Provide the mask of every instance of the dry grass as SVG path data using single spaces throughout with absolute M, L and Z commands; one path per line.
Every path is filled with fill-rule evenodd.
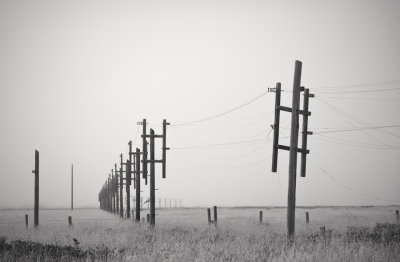
M 377 223 L 395 223 L 394 207 L 377 207 L 375 208 L 339 208 L 307 209 L 310 213 L 310 225 L 306 225 L 300 215 L 306 210 L 298 209 L 297 232 L 294 243 L 288 243 L 285 234 L 285 209 L 263 209 L 266 222 L 260 226 L 258 222 L 258 209 L 219 209 L 219 223 L 217 228 L 207 225 L 205 209 L 160 210 L 157 219 L 157 227 L 152 230 L 145 224 L 137 224 L 128 220 L 121 222 L 117 220 L 78 220 L 82 219 L 118 219 L 114 215 L 98 210 L 74 210 L 42 211 L 40 229 L 25 228 L 24 224 L 9 224 L 0 226 L 0 235 L 7 238 L 6 244 L 17 239 L 65 247 L 77 245 L 73 238 L 79 241 L 78 247 L 85 253 L 84 261 L 98 260 L 145 261 L 399 261 L 400 253 L 400 243 L 394 239 L 390 241 L 377 241 L 371 237 L 349 238 L 347 226 L 353 226 L 352 231 L 357 232 L 371 228 Z M 0 211 L 0 222 L 22 221 L 25 211 Z M 3 252 L 2 261 L 13 261 L 17 258 L 27 262 L 26 257 L 10 252 Z M 68 214 L 73 217 L 74 226 L 70 229 L 66 223 Z M 71 261 L 66 252 L 65 257 L 56 260 Z M 52 257 L 44 251 L 44 256 L 52 262 Z M 323 233 L 320 229 L 321 225 L 327 227 Z M 328 229 L 333 229 L 331 235 Z M 45 221 L 63 219 L 58 221 Z

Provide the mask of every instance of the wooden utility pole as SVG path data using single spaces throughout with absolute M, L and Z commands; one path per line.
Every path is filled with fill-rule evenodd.
M 35 150 L 35 170 L 32 171 L 32 174 L 33 172 L 35 176 L 34 193 L 34 227 L 37 227 L 39 224 L 39 151 L 37 150 Z
M 73 210 L 73 163 L 71 166 L 71 210 Z
M 136 148 L 136 156 L 135 154 L 136 160 L 136 172 L 135 176 L 136 182 L 135 181 L 136 193 L 136 218 L 135 216 L 136 222 L 140 222 L 140 211 L 141 207 L 140 198 L 140 186 L 141 188 L 140 181 L 140 149 Z
M 297 156 L 298 141 L 299 123 L 299 112 L 300 90 L 301 76 L 302 64 L 300 61 L 296 61 L 295 66 L 292 100 L 291 132 L 290 142 L 289 165 L 289 172 L 288 195 L 287 224 L 288 234 L 289 238 L 293 236 L 295 231 L 295 217 L 296 195 L 296 178 Z
M 276 85 L 275 92 L 275 114 L 274 125 L 273 132 L 274 130 L 273 145 L 272 172 L 277 172 L 278 151 L 279 128 L 280 120 L 280 111 L 279 106 L 280 108 L 281 92 L 281 83 L 278 82 Z
M 155 223 L 155 151 L 155 147 L 154 143 L 155 143 L 154 139 L 155 137 L 154 130 L 150 128 L 150 226 L 154 227 Z
M 122 219 L 124 215 L 123 200 L 123 156 L 124 155 L 120 154 L 120 168 L 119 172 L 120 180 L 120 186 L 119 191 L 120 196 L 119 198 L 120 202 L 120 206 L 119 210 L 120 212 L 120 216 Z
M 298 152 L 302 154 L 301 165 L 301 176 L 305 178 L 306 168 L 306 155 L 310 153 L 307 147 L 307 136 L 313 133 L 308 131 L 308 118 L 311 114 L 308 110 L 308 97 L 314 97 L 314 95 L 309 94 L 309 90 L 301 86 L 301 81 L 302 63 L 299 61 L 295 61 L 295 66 L 292 101 L 292 108 L 285 107 L 280 105 L 281 91 L 281 84 L 277 83 L 275 90 L 276 95 L 275 100 L 275 113 L 274 132 L 273 147 L 272 172 L 277 172 L 278 149 L 281 149 L 290 151 L 289 156 L 289 171 L 288 194 L 287 221 L 288 238 L 292 238 L 295 231 L 295 218 L 296 196 L 296 180 L 297 158 L 297 154 Z M 291 112 L 291 131 L 290 146 L 280 145 L 279 142 L 279 131 L 280 111 Z M 298 148 L 299 118 L 299 114 L 303 114 L 302 143 L 302 148 Z M 300 98 L 300 92 L 305 90 L 304 97 L 304 110 L 299 110 Z
M 156 135 L 153 129 L 150 129 L 150 133 L 151 134 L 147 135 L 146 126 L 146 119 L 143 119 L 143 122 L 137 124 L 143 124 L 143 132 L 142 136 L 143 140 L 143 176 L 145 179 L 145 185 L 147 178 L 147 163 L 151 164 L 150 165 L 150 198 L 148 202 L 150 210 L 150 220 L 149 222 L 151 227 L 154 227 L 155 223 L 155 163 L 162 163 L 162 177 L 165 178 L 166 176 L 165 169 L 166 161 L 165 156 L 166 158 L 166 150 L 169 150 L 166 146 L 166 126 L 170 124 L 164 119 L 163 122 L 163 135 Z M 155 159 L 155 138 L 162 138 L 163 148 L 162 146 L 163 158 L 164 159 L 158 160 Z M 150 140 L 150 160 L 147 159 L 147 138 L 151 139 Z
M 127 160 L 126 171 L 126 199 L 127 201 L 126 206 L 126 210 L 127 218 L 130 218 L 130 194 L 131 176 L 131 163 L 129 159 Z
M 147 169 L 147 131 L 147 124 L 146 119 L 143 119 L 142 126 L 143 124 L 142 136 L 142 140 L 143 158 L 142 162 L 143 166 L 142 165 L 143 174 L 143 178 L 145 181 L 145 185 L 147 185 L 147 174 L 148 176 Z
M 115 184 L 116 200 L 116 212 L 118 215 L 120 207 L 119 196 L 120 196 L 119 191 L 119 180 L 118 180 L 119 178 L 117 169 L 117 165 L 115 162 L 114 166 L 115 180 Z

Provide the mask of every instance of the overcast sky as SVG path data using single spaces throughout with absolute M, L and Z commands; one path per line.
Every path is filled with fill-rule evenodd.
M 271 173 L 272 132 L 270 126 L 273 122 L 274 93 L 269 93 L 249 105 L 224 116 L 189 126 L 171 126 L 217 114 L 249 101 L 279 82 L 283 83 L 282 104 L 290 107 L 295 59 L 303 62 L 302 84 L 316 94 L 316 98 L 310 99 L 309 129 L 315 133 L 330 130 L 400 124 L 400 81 L 382 83 L 386 81 L 400 80 L 400 1 L 392 1 L 97 1 L 0 1 L 0 207 L 33 207 L 34 163 L 34 149 L 40 150 L 40 207 L 68 207 L 70 199 L 70 165 L 75 164 L 75 207 L 98 206 L 98 193 L 120 153 L 127 153 L 129 139 L 141 147 L 137 123 L 146 117 L 157 133 L 161 133 L 161 121 L 165 118 L 169 121 L 167 145 L 172 148 L 167 155 L 167 179 L 161 179 L 161 166 L 156 166 L 156 197 L 181 199 L 183 206 L 287 205 L 288 152 L 279 151 L 279 173 Z M 309 154 L 306 178 L 297 178 L 297 205 L 380 205 L 400 202 L 400 127 L 316 134 L 309 137 Z M 281 144 L 289 145 L 290 113 L 281 112 Z M 248 140 L 262 140 L 256 143 L 200 148 L 194 146 Z M 159 142 L 156 148 L 156 157 L 161 155 Z M 148 198 L 147 187 L 142 194 Z

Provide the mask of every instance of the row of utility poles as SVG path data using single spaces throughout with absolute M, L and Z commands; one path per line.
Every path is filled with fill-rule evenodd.
M 128 157 L 124 162 L 123 154 L 120 154 L 120 162 L 118 168 L 116 163 L 99 193 L 100 208 L 110 212 L 119 214 L 122 219 L 125 213 L 127 218 L 130 218 L 131 209 L 130 204 L 130 187 L 132 183 L 135 190 L 135 220 L 140 223 L 140 213 L 143 203 L 141 203 L 141 179 L 144 180 L 145 185 L 148 185 L 148 176 L 150 180 L 149 182 L 150 196 L 149 200 L 150 212 L 149 222 L 151 226 L 155 226 L 155 189 L 155 164 L 159 163 L 162 164 L 162 178 L 166 178 L 166 152 L 169 148 L 166 147 L 166 134 L 168 122 L 164 119 L 162 125 L 162 135 L 156 135 L 152 128 L 147 135 L 147 123 L 145 118 L 143 121 L 136 124 L 143 126 L 142 133 L 142 151 L 138 147 L 134 152 L 132 149 L 132 142 L 129 140 Z M 155 159 L 155 139 L 162 138 L 162 159 Z M 123 191 L 125 185 L 126 203 L 126 210 L 124 211 Z

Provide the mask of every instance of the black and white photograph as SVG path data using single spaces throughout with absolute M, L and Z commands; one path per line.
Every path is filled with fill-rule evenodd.
M 256 261 L 287 262 L 400 261 L 400 0 L 303 0 L 114 0 L 0 0 L 0 262 L 90 261 L 173 262 Z

